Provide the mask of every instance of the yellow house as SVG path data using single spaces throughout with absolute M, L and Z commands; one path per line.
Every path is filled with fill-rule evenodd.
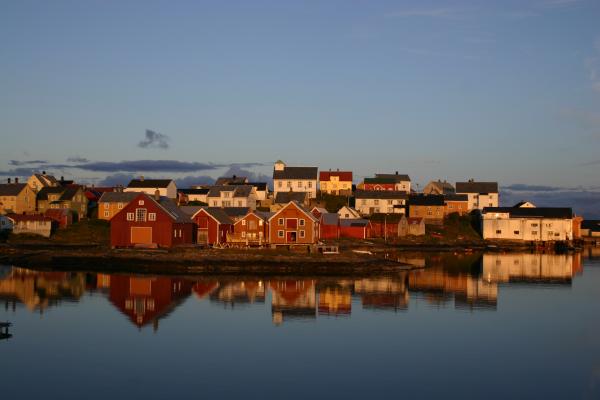
M 40 190 L 37 194 L 37 211 L 43 213 L 49 209 L 68 209 L 75 213 L 78 219 L 82 219 L 87 217 L 88 203 L 88 198 L 86 197 L 82 186 L 78 185 L 71 185 L 66 187 L 62 186 L 56 187 L 46 187 Z
M 98 202 L 98 219 L 109 220 L 115 215 L 123 209 L 128 204 L 139 195 L 139 192 L 104 192 Z
M 321 171 L 319 176 L 320 184 L 320 192 L 335 195 L 343 195 L 348 196 L 352 194 L 352 183 L 353 177 L 351 171 L 336 171 Z
M 9 183 L 5 184 L 0 184 L 0 214 L 16 213 L 15 214 L 31 213 L 35 212 L 36 204 L 36 196 L 32 189 L 27 184 L 21 183 Z
M 30 176 L 27 181 L 28 186 L 33 190 L 37 192 L 46 187 L 56 187 L 60 186 L 59 182 L 55 177 L 51 175 L 47 175 L 44 170 L 41 174 L 37 173 Z

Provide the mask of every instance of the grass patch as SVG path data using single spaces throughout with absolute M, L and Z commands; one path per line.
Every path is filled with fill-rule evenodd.
M 87 219 L 71 225 L 64 229 L 57 229 L 50 238 L 45 238 L 39 235 L 31 234 L 19 234 L 17 235 L 11 234 L 7 241 L 14 244 L 23 243 L 52 243 L 82 245 L 95 244 L 106 245 L 110 245 L 110 222 L 103 220 L 91 219 Z

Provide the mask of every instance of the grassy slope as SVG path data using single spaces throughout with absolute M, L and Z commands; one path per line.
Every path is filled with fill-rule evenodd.
M 34 242 L 45 243 L 70 244 L 94 244 L 109 245 L 110 241 L 110 223 L 104 220 L 88 219 L 72 225 L 64 229 L 57 229 L 50 238 L 44 238 L 38 235 L 23 234 L 17 235 L 11 235 L 8 239 L 8 243 L 30 243 Z

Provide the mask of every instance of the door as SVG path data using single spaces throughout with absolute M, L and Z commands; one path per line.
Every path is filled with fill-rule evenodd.
M 207 244 L 208 242 L 208 230 L 206 229 L 198 229 L 198 234 L 197 243 L 200 244 Z
M 287 234 L 287 242 L 290 243 L 296 242 L 297 234 L 297 232 L 293 231 L 288 231 Z
M 152 237 L 152 227 L 131 227 L 131 244 L 153 244 Z

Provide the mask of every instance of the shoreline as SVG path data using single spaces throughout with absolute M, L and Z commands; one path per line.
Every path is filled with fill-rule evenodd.
M 527 245 L 506 243 L 501 246 L 469 243 L 461 246 L 457 244 L 416 244 L 412 245 L 376 243 L 340 243 L 340 254 L 322 255 L 296 251 L 264 249 L 202 249 L 191 247 L 185 247 L 170 249 L 111 249 L 106 246 L 95 244 L 39 243 L 0 244 L 0 264 L 13 265 L 29 268 L 63 271 L 96 271 L 137 273 L 211 275 L 217 274 L 230 275 L 248 274 L 259 275 L 263 274 L 294 275 L 361 275 L 384 274 L 423 268 L 423 265 L 417 265 L 395 260 L 387 256 L 416 252 L 425 254 L 457 252 L 468 254 L 491 252 L 532 252 L 536 249 Z M 366 253 L 357 253 L 352 250 L 368 251 Z

